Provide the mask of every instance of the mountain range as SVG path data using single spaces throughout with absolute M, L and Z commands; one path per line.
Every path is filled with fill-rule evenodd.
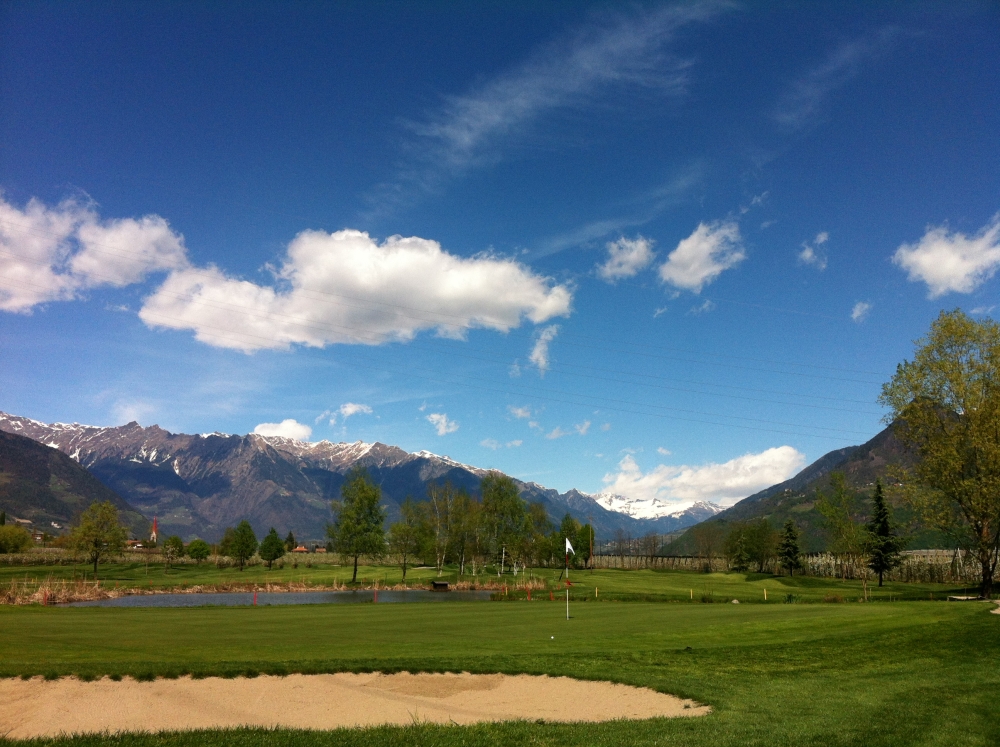
M 0 412 L 0 430 L 29 438 L 67 454 L 146 517 L 157 517 L 161 535 L 177 534 L 184 538 L 218 539 L 226 528 L 246 518 L 259 534 L 274 526 L 283 534 L 290 530 L 303 539 L 320 539 L 331 516 L 330 500 L 338 497 L 347 473 L 354 467 L 364 467 L 381 489 L 390 522 L 398 516 L 399 504 L 409 496 L 425 500 L 428 484 L 448 482 L 475 493 L 487 471 L 425 451 L 413 453 L 382 443 L 305 442 L 287 438 L 216 433 L 191 435 L 171 433 L 157 426 L 142 427 L 136 422 L 114 427 L 41 422 Z M 529 482 L 516 481 L 525 500 L 541 502 L 557 524 L 567 512 L 582 522 L 592 522 L 598 539 L 607 539 L 620 530 L 636 538 L 647 533 L 667 534 L 712 517 L 722 508 L 703 502 L 683 511 L 658 515 L 629 515 L 626 500 L 616 496 L 599 498 L 576 490 L 563 493 Z
M 110 501 L 119 509 L 122 519 L 132 533 L 136 534 L 148 532 L 149 521 L 140 513 L 78 463 L 63 453 L 40 443 L 30 438 L 0 431 L 0 510 L 12 517 L 29 520 L 38 530 L 57 535 L 70 525 L 87 506 L 96 501 Z
M 732 523 L 765 518 L 777 529 L 792 518 L 800 532 L 800 545 L 804 552 L 817 552 L 827 549 L 830 540 L 822 516 L 816 508 L 817 491 L 829 492 L 831 472 L 843 472 L 847 486 L 855 491 L 858 501 L 858 519 L 867 519 L 871 496 L 876 480 L 887 476 L 890 466 L 912 467 L 917 457 L 896 436 L 894 425 L 890 425 L 866 443 L 829 452 L 788 480 L 752 495 L 707 520 L 705 524 L 714 524 L 725 532 Z M 949 546 L 944 537 L 921 526 L 912 508 L 894 498 L 890 489 L 887 494 L 893 508 L 894 518 L 908 536 L 910 549 Z M 674 540 L 663 549 L 663 554 L 692 554 L 695 550 L 694 538 L 689 531 Z

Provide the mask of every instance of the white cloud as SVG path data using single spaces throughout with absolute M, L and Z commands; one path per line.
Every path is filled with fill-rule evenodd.
M 459 423 L 449 419 L 445 413 L 432 413 L 425 417 L 435 428 L 438 436 L 443 436 L 449 433 L 456 432 L 459 428 Z
M 658 447 L 657 450 L 658 453 L 665 456 L 669 456 L 673 454 L 672 453 L 671 451 L 663 447 Z
M 609 423 L 605 423 L 601 425 L 601 431 L 609 431 L 611 428 L 611 424 Z
M 958 232 L 949 232 L 945 226 L 929 227 L 917 244 L 902 244 L 893 255 L 893 262 L 907 272 L 909 281 L 921 281 L 927 283 L 929 299 L 936 298 L 949 292 L 970 293 L 994 275 L 1000 265 L 1000 212 L 975 235 L 970 237 Z
M 151 415 L 156 412 L 157 408 L 152 404 L 141 400 L 118 400 L 113 407 L 113 414 L 114 422 L 123 424 L 135 421 L 140 423 L 144 421 L 146 417 Z
M 137 219 L 130 218 L 102 221 L 91 206 L 69 198 L 52 208 L 33 198 L 22 210 L 0 198 L 0 310 L 26 313 L 40 303 L 76 299 L 83 291 L 103 286 L 121 287 L 141 281 L 151 272 L 180 269 L 188 265 L 182 236 L 172 231 L 164 218 L 152 215 Z
M 317 423 L 325 417 L 330 416 L 329 425 L 335 425 L 339 416 L 341 421 L 345 421 L 351 416 L 359 413 L 368 414 L 374 413 L 372 409 L 369 405 L 348 402 L 343 404 L 335 410 L 327 410 L 315 419 Z
M 869 313 L 872 307 L 870 303 L 858 301 L 852 308 L 851 317 L 852 321 L 859 323 L 865 320 Z
M 803 241 L 802 248 L 798 255 L 798 259 L 801 264 L 810 265 L 821 271 L 825 270 L 827 266 L 827 258 L 824 252 L 820 251 L 819 248 L 828 241 L 830 235 L 826 232 L 819 232 L 811 244 Z
M 215 267 L 181 270 L 170 274 L 161 288 L 146 300 L 139 316 L 150 326 L 194 330 L 196 339 L 215 346 L 249 351 L 265 348 L 283 349 L 294 343 L 318 348 L 335 343 L 376 345 L 392 341 L 408 341 L 422 330 L 435 329 L 439 335 L 461 339 L 470 328 L 487 328 L 505 332 L 520 325 L 525 318 L 535 323 L 570 314 L 571 292 L 566 286 L 556 285 L 513 260 L 483 255 L 465 259 L 445 252 L 437 242 L 415 237 L 391 237 L 379 245 L 366 233 L 348 229 L 331 234 L 312 230 L 299 233 L 289 246 L 273 287 L 229 277 Z
M 619 240 L 607 243 L 608 258 L 604 264 L 598 266 L 597 270 L 598 276 L 611 284 L 617 280 L 634 276 L 651 264 L 656 254 L 652 250 L 653 242 L 639 235 L 634 239 L 620 238 Z
M 293 419 L 286 419 L 279 423 L 262 423 L 257 425 L 252 433 L 266 437 L 280 437 L 304 441 L 308 440 L 312 432 L 312 428 L 307 425 L 299 423 Z
M 667 260 L 658 270 L 662 281 L 677 288 L 699 293 L 704 286 L 714 281 L 722 272 L 735 266 L 745 259 L 738 224 L 732 221 L 707 224 L 702 222 L 689 237 L 680 241 L 676 249 L 669 254 Z
M 550 440 L 555 440 L 570 435 L 575 432 L 578 435 L 583 436 L 588 433 L 592 422 L 586 419 L 583 423 L 573 425 L 572 430 L 564 430 L 558 426 L 548 433 L 545 437 Z
M 519 439 L 515 439 L 507 442 L 506 444 L 507 448 L 513 448 L 520 447 L 523 443 L 523 441 Z
M 507 409 L 516 419 L 530 419 L 532 416 L 532 411 L 530 406 L 517 407 L 509 405 Z
M 977 315 L 985 315 L 990 313 L 997 307 L 994 305 L 990 305 L 988 306 L 979 306 L 971 309 L 970 313 Z
M 659 307 L 654 310 L 653 319 L 657 318 L 668 311 L 668 307 Z
M 806 457 L 791 446 L 780 446 L 755 454 L 747 454 L 721 464 L 711 463 L 700 465 L 660 465 L 644 474 L 631 455 L 626 455 L 619 464 L 617 472 L 604 476 L 605 491 L 637 500 L 657 499 L 670 503 L 692 503 L 696 501 L 710 501 L 723 504 L 731 504 L 760 490 L 788 479 L 804 466 Z
M 540 425 L 537 421 L 531 420 L 528 423 L 528 427 L 532 429 L 542 430 L 541 426 Z
M 480 444 L 482 447 L 494 450 L 501 448 L 501 444 L 493 438 L 488 438 L 481 441 Z
M 559 325 L 551 325 L 542 329 L 538 334 L 529 358 L 531 363 L 535 365 L 542 376 L 549 368 L 550 363 L 549 354 L 549 345 L 556 336 L 559 329 Z

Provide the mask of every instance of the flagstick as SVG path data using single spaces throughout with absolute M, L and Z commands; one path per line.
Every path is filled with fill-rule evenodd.
M 575 549 L 574 551 L 568 538 L 565 538 L 565 549 L 564 553 L 565 563 L 564 568 L 566 588 L 566 619 L 570 620 L 569 609 L 569 588 L 571 584 L 569 579 L 568 562 L 568 556 L 571 551 L 575 556 Z

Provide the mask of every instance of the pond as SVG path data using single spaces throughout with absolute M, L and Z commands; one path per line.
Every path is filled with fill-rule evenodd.
M 59 606 L 78 607 L 185 607 L 208 606 L 249 606 L 254 604 L 254 592 L 230 592 L 226 593 L 189 593 L 134 595 L 115 598 L 67 603 Z M 368 603 L 375 601 L 375 596 L 371 590 L 359 591 L 289 592 L 258 592 L 256 602 L 257 606 L 315 604 Z M 486 590 L 436 592 L 424 590 L 394 591 L 378 590 L 377 603 L 447 602 L 470 601 L 488 601 L 493 592 Z

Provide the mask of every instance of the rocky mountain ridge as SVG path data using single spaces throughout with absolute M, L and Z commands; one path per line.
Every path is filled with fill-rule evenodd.
M 408 496 L 423 500 L 429 483 L 449 481 L 456 486 L 476 493 L 485 470 L 425 451 L 410 453 L 398 447 L 379 443 L 304 442 L 282 437 L 221 434 L 173 434 L 157 426 L 142 427 L 135 421 L 122 426 L 106 427 L 59 423 L 50 424 L 0 412 L 0 429 L 39 441 L 72 457 L 146 516 L 157 516 L 162 534 L 178 534 L 187 539 L 197 536 L 212 540 L 220 536 L 225 527 L 247 518 L 258 532 L 266 532 L 271 526 L 309 538 L 321 538 L 331 517 L 330 500 L 337 497 L 347 472 L 355 466 L 364 467 L 381 487 L 391 522 L 398 514 L 398 506 Z M 700 506 L 672 515 L 650 518 L 635 517 L 603 507 L 593 496 L 574 490 L 563 493 L 535 484 L 517 481 L 525 500 L 542 502 L 556 523 L 568 512 L 582 522 L 592 522 L 599 537 L 609 537 L 618 529 L 636 537 L 651 531 L 662 534 L 683 528 L 712 515 Z

